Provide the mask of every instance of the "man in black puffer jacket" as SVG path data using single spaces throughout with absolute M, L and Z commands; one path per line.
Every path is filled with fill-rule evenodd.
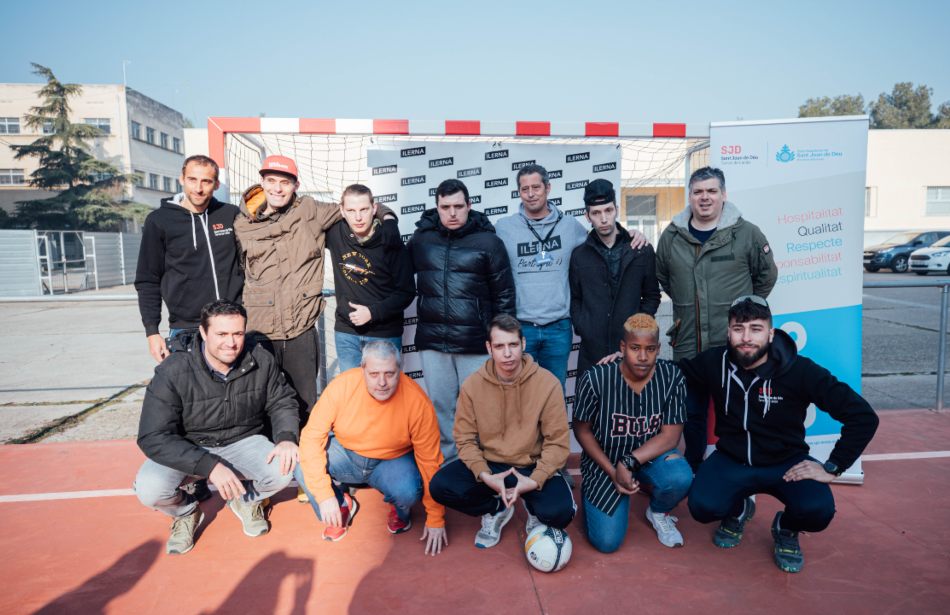
M 298 458 L 297 443 L 299 433 L 298 408 L 294 392 L 287 384 L 272 355 L 260 346 L 245 348 L 246 310 L 235 302 L 220 299 L 202 308 L 199 332 L 188 351 L 170 354 L 157 368 L 146 392 L 139 425 L 138 445 L 148 458 L 136 476 L 134 490 L 142 503 L 174 518 L 166 552 L 177 555 L 192 549 L 195 532 L 203 517 L 195 497 L 178 489 L 189 477 L 208 478 L 241 521 L 245 535 L 257 537 L 270 529 L 262 511 L 262 501 L 288 485 Z M 276 446 L 262 434 L 266 418 L 270 418 Z
M 428 210 L 423 214 L 409 243 L 409 248 L 416 276 L 418 320 L 414 344 L 420 353 L 427 392 L 435 408 L 439 424 L 443 457 L 446 463 L 457 459 L 457 450 L 453 439 L 454 415 L 460 384 L 484 363 L 486 354 L 485 337 L 488 325 L 495 315 L 515 313 L 515 286 L 505 245 L 496 235 L 493 225 L 483 213 L 472 210 L 467 187 L 461 181 L 450 179 L 441 183 L 436 190 L 436 208 Z

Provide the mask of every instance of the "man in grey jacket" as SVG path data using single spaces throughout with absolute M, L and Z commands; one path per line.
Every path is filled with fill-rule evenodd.
M 270 530 L 263 512 L 263 501 L 289 484 L 298 458 L 297 443 L 299 432 L 297 405 L 293 390 L 288 386 L 272 355 L 259 346 L 245 349 L 246 312 L 242 306 L 229 300 L 218 300 L 202 308 L 199 332 L 188 351 L 171 354 L 158 366 L 146 392 L 140 420 L 138 445 L 148 458 L 135 477 L 134 490 L 141 503 L 174 518 L 166 550 L 168 554 L 184 554 L 193 548 L 195 533 L 203 518 L 197 499 L 178 487 L 194 477 L 207 478 L 242 523 L 244 533 L 254 538 Z M 262 434 L 266 418 L 270 418 L 276 446 Z
M 767 239 L 757 226 L 745 220 L 736 206 L 727 200 L 724 172 L 716 168 L 704 167 L 694 172 L 689 179 L 689 206 L 674 217 L 659 239 L 656 252 L 657 279 L 673 303 L 673 325 L 668 333 L 676 360 L 693 357 L 707 348 L 725 345 L 729 308 L 735 297 L 752 294 L 766 298 L 776 283 L 777 270 Z M 695 470 L 702 461 L 706 447 L 706 417 L 709 397 L 701 392 L 687 388 L 687 421 L 684 428 L 685 458 Z
M 498 220 L 495 230 L 506 246 L 514 276 L 516 295 L 516 315 L 522 326 L 526 343 L 525 352 L 559 379 L 563 391 L 567 375 L 567 366 L 573 340 L 573 334 L 570 311 L 569 263 L 573 250 L 584 243 L 587 234 L 584 228 L 573 216 L 564 214 L 548 199 L 551 189 L 546 168 L 533 164 L 520 168 L 516 180 L 522 201 L 519 212 Z

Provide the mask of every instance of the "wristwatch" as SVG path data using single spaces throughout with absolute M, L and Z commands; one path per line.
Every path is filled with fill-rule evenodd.
M 623 457 L 621 461 L 624 466 L 632 473 L 635 474 L 640 471 L 642 466 L 638 459 L 634 456 L 632 454 L 628 454 Z
M 835 463 L 829 459 L 821 465 L 824 471 L 835 476 L 839 476 L 843 473 L 844 469 L 841 468 Z

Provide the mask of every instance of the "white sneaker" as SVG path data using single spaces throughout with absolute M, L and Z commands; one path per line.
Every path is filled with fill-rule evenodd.
M 481 528 L 477 533 L 475 539 L 475 546 L 478 548 L 489 548 L 494 546 L 500 541 L 501 531 L 504 526 L 511 520 L 514 512 L 514 507 L 510 506 L 495 514 L 488 514 L 482 515 L 481 522 Z
M 527 516 L 526 524 L 525 529 L 526 534 L 530 534 L 534 529 L 542 524 L 538 518 L 530 513 L 527 508 L 526 503 L 524 506 Z
M 656 531 L 659 542 L 665 546 L 672 548 L 677 547 L 682 547 L 684 544 L 684 540 L 681 534 L 677 529 L 675 524 L 678 520 L 676 517 L 665 513 L 654 513 L 648 505 L 646 512 L 646 517 Z

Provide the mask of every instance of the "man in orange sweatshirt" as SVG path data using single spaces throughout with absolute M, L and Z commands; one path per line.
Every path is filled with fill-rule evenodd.
M 351 485 L 367 484 L 383 493 L 385 501 L 391 505 L 386 527 L 395 535 L 411 529 L 411 507 L 422 498 L 427 518 L 421 539 L 426 541 L 425 554 L 437 555 L 448 544 L 444 524 L 444 507 L 433 500 L 429 493 L 429 484 L 442 461 L 439 430 L 434 408 L 422 388 L 401 371 L 399 351 L 387 340 L 368 342 L 363 349 L 361 367 L 348 370 L 333 379 L 318 401 L 301 436 L 300 462 L 294 475 L 307 494 L 315 513 L 325 524 L 323 539 L 337 541 L 344 537 L 358 510 L 359 502 L 348 492 Z
M 499 542 L 502 528 L 512 518 L 516 501 L 521 497 L 528 512 L 526 533 L 541 523 L 562 530 L 573 520 L 576 509 L 571 490 L 558 469 L 564 466 L 569 453 L 569 436 L 564 397 L 559 380 L 524 353 L 525 341 L 519 320 L 503 313 L 492 320 L 486 345 L 491 356 L 479 370 L 465 380 L 460 390 L 453 433 L 458 449 L 459 459 L 443 467 L 432 480 L 430 491 L 436 501 L 467 514 L 482 517 L 482 525 L 475 538 L 475 547 L 491 548 Z

